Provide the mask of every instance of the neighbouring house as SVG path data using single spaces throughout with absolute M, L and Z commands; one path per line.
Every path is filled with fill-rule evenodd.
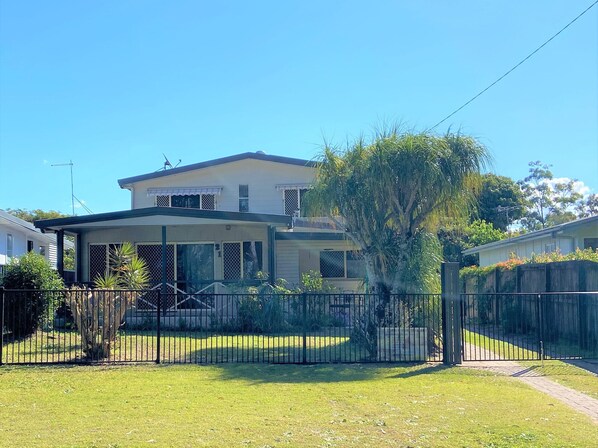
M 34 225 L 0 209 L 0 276 L 4 272 L 5 266 L 9 264 L 12 258 L 16 258 L 28 252 L 34 252 L 43 255 L 55 270 L 57 263 L 57 251 L 56 236 L 52 234 L 45 234 L 34 227 Z
M 125 241 L 135 243 L 139 256 L 147 261 L 153 284 L 162 291 L 196 293 L 204 291 L 225 292 L 230 283 L 250 282 L 263 272 L 271 279 L 284 278 L 291 285 L 299 284 L 302 272 L 316 271 L 342 291 L 358 291 L 364 288 L 365 265 L 355 245 L 326 218 L 305 218 L 301 216 L 301 204 L 315 177 L 316 165 L 311 161 L 265 154 L 261 152 L 250 152 L 118 180 L 119 186 L 131 192 L 131 210 L 38 221 L 34 224 L 43 231 L 57 233 L 61 242 L 64 234 L 71 234 L 76 240 L 76 280 L 89 283 L 109 269 L 110 249 Z M 63 266 L 59 248 L 59 270 Z
M 573 252 L 577 249 L 598 249 L 598 216 L 592 216 L 515 237 L 471 248 L 463 251 L 463 255 L 472 255 L 479 254 L 479 265 L 482 267 L 505 261 L 515 256 L 522 258 L 528 258 L 535 254 L 536 255 L 558 251 L 563 254 Z

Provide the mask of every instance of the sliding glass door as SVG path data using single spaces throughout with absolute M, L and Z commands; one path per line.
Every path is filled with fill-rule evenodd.
M 198 292 L 214 281 L 214 243 L 204 243 L 202 244 L 177 244 L 176 247 L 177 284 L 177 288 L 188 293 Z

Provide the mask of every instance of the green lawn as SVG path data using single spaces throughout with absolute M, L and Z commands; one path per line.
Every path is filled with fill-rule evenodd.
M 465 349 L 465 360 L 490 360 L 507 359 L 530 360 L 535 360 L 539 359 L 539 354 L 530 347 L 526 340 L 522 338 L 519 344 L 515 344 L 472 331 L 464 329 L 463 334 L 464 342 L 468 343 L 469 347 Z M 484 350 L 489 351 L 490 359 L 485 358 Z M 513 336 L 510 340 L 518 341 Z
M 476 447 L 591 447 L 598 437 L 598 426 L 585 416 L 513 379 L 471 370 L 428 365 L 392 367 L 354 365 L 300 366 L 223 364 L 216 366 L 173 365 L 165 366 L 0 367 L 0 446 L 95 446 L 99 447 L 152 446 L 276 447 L 285 446 L 343 447 L 347 446 Z
M 584 393 L 598 400 L 598 376 L 588 371 L 567 363 L 566 361 L 552 360 L 548 360 L 543 363 L 526 361 L 518 363 L 530 370 L 529 374 L 534 374 L 548 377 L 558 383 Z
M 528 374 L 533 375 L 546 376 L 558 383 L 587 394 L 598 399 L 598 377 L 594 374 L 570 364 L 565 361 L 548 359 L 542 362 L 538 359 L 538 353 L 513 344 L 491 338 L 480 334 L 465 330 L 464 335 L 465 341 L 471 345 L 469 358 L 473 358 L 476 353 L 476 347 L 491 351 L 496 350 L 495 354 L 499 354 L 508 359 L 509 354 L 514 357 L 522 359 L 528 359 L 531 361 L 516 361 L 521 365 L 529 369 Z M 468 358 L 466 349 L 466 359 Z
M 164 331 L 160 339 L 161 362 L 196 363 L 248 362 L 289 363 L 301 363 L 303 359 L 303 338 L 301 334 L 217 334 L 205 331 Z M 3 362 L 7 364 L 73 362 L 84 358 L 81 345 L 81 337 L 77 331 L 45 331 L 39 330 L 30 337 L 7 344 L 3 347 Z M 332 362 L 360 362 L 375 361 L 364 347 L 350 341 L 350 331 L 344 328 L 331 328 L 327 330 L 307 333 L 305 354 L 307 363 Z M 157 357 L 157 339 L 155 332 L 141 331 L 122 331 L 113 346 L 111 356 L 105 361 L 129 362 L 155 361 Z M 417 355 L 403 352 L 396 361 L 420 361 Z M 425 360 L 440 360 L 440 353 L 431 350 Z

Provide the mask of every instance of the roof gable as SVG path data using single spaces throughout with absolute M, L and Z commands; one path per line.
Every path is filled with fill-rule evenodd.
M 251 159 L 298 166 L 311 167 L 316 167 L 316 162 L 307 160 L 273 155 L 268 155 L 261 152 L 248 152 L 244 153 L 212 160 L 161 171 L 120 179 L 118 181 L 120 187 L 125 188 L 129 185 L 137 182 L 164 177 L 201 169 L 229 163 L 247 159 Z

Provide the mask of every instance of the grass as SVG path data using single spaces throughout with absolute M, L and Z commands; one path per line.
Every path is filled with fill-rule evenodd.
M 204 363 L 238 362 L 256 362 L 301 363 L 303 359 L 303 338 L 301 334 L 219 334 L 192 330 L 194 331 L 164 331 L 161 337 L 161 361 L 168 362 Z M 3 347 L 3 363 L 22 363 L 70 362 L 84 359 L 79 332 L 73 331 L 45 331 L 39 330 L 31 337 L 9 343 Z M 306 362 L 360 362 L 375 361 L 363 346 L 351 342 L 349 330 L 342 328 L 333 328 L 327 331 L 313 332 L 306 333 Z M 135 362 L 154 361 L 157 356 L 157 339 L 155 331 L 123 331 L 114 345 L 108 361 Z M 397 355 L 397 361 L 419 361 L 418 354 L 403 352 Z M 427 360 L 439 359 L 439 353 L 431 351 L 428 356 Z
M 464 342 L 470 344 L 465 350 L 465 360 L 492 360 L 507 359 L 530 360 L 535 360 L 539 359 L 538 353 L 530 348 L 526 348 L 527 342 L 523 337 L 518 344 L 514 344 L 501 339 L 495 338 L 476 332 L 464 329 L 463 334 Z M 508 339 L 518 341 L 513 336 Z M 490 353 L 483 353 L 487 351 Z
M 465 342 L 473 346 L 466 350 L 466 359 L 471 359 L 484 354 L 478 349 L 490 351 L 491 359 L 520 359 L 519 364 L 529 369 L 528 374 L 534 374 L 548 377 L 558 383 L 584 393 L 598 400 L 598 377 L 594 374 L 569 363 L 565 361 L 548 359 L 542 363 L 537 352 L 498 339 L 494 339 L 484 335 L 465 330 L 464 335 Z
M 598 400 L 598 376 L 588 371 L 570 364 L 564 361 L 556 360 L 548 360 L 543 363 L 526 361 L 518 363 L 529 369 L 530 374 L 535 374 L 539 376 L 546 376 L 558 383 L 586 394 Z
M 427 446 L 444 447 L 589 447 L 598 436 L 598 426 L 559 402 L 512 379 L 471 370 L 424 365 L 399 367 L 353 366 L 298 366 L 225 364 L 220 366 L 144 366 L 4 367 L 0 371 L 0 446 L 83 446 L 106 447 L 146 446 L 274 447 L 287 446 L 341 447 Z

